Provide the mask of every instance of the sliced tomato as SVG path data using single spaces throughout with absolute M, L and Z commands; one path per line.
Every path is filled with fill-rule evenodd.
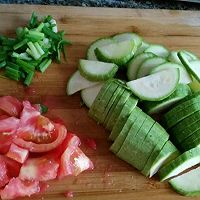
M 0 155 L 0 160 L 3 160 L 6 164 L 7 169 L 8 173 L 8 175 L 10 178 L 15 177 L 16 177 L 20 174 L 19 173 L 21 166 L 21 164 L 12 159 L 11 159 L 4 155 Z
M 19 125 L 19 119 L 18 119 L 14 117 L 8 117 L 8 118 L 0 120 L 0 153 L 3 154 L 7 153 L 9 149 L 13 139 L 14 135 L 15 132 Z
M 53 159 L 54 158 L 42 157 L 38 157 L 40 158 L 35 158 L 29 159 L 23 164 L 20 170 L 19 178 L 23 180 L 31 180 L 46 181 L 55 179 L 57 177 L 57 173 L 59 165 L 60 164 Z
M 58 173 L 58 178 L 62 178 L 69 175 L 73 175 L 77 176 L 78 175 L 82 172 L 88 169 L 93 169 L 93 164 L 91 160 L 82 152 L 80 148 L 76 147 L 75 149 L 73 146 L 68 146 L 65 151 L 62 155 L 60 161 L 60 165 Z
M 66 128 L 62 125 L 57 125 L 59 124 L 55 125 L 55 129 L 50 133 L 49 134 L 57 138 L 52 142 L 48 143 L 38 143 L 40 144 L 31 141 L 27 141 L 22 138 L 14 138 L 13 142 L 19 146 L 29 150 L 31 152 L 46 152 L 56 148 L 57 147 L 63 142 L 66 137 L 67 133 L 67 132 Z
M 28 157 L 29 153 L 30 152 L 26 149 L 20 147 L 12 143 L 9 150 L 6 155 L 8 155 L 6 156 L 20 163 L 24 163 Z
M 11 116 L 19 117 L 20 114 L 22 110 L 22 106 L 21 102 L 17 99 L 11 96 L 2 96 L 4 97 L 0 97 L 0 110 L 4 111 L 6 113 Z
M 8 173 L 5 161 L 2 159 L 0 159 L 0 188 L 6 185 L 9 181 Z
M 40 185 L 39 181 L 22 181 L 21 179 L 17 178 L 12 178 L 2 191 L 0 192 L 2 200 L 9 199 L 13 199 L 18 197 L 22 197 L 29 196 L 29 197 L 33 194 L 39 193 L 40 191 Z
M 74 148 L 79 146 L 81 143 L 81 142 L 78 136 L 77 136 L 73 134 L 68 132 L 66 137 L 62 144 L 60 145 L 55 149 L 51 151 L 50 151 L 48 155 L 54 158 L 59 158 L 59 160 L 61 156 L 64 152 L 68 146 L 73 146 Z

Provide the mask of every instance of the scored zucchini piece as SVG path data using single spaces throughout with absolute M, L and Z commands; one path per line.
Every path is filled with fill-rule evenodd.
M 135 56 L 136 56 L 144 52 L 149 46 L 149 44 L 147 42 L 143 41 L 142 42 L 141 47 L 140 45 L 138 49 L 137 47 L 137 51 L 135 52 Z
M 191 93 L 190 87 L 188 85 L 180 84 L 179 84 L 174 92 L 168 97 L 161 101 L 152 102 L 150 101 L 144 101 L 142 105 L 143 105 L 144 110 L 149 114 L 153 114 L 162 112 L 169 108 L 176 103 L 187 96 L 188 95 L 192 94 Z
M 116 64 L 112 63 L 107 63 L 98 61 L 94 61 L 86 60 L 81 59 L 79 62 L 79 68 L 80 74 L 88 80 L 93 81 L 104 81 L 114 77 L 117 71 L 118 71 L 118 67 Z
M 155 44 L 151 44 L 144 52 L 150 52 L 160 57 L 168 58 L 167 57 L 169 56 L 169 52 L 164 46 Z
M 158 66 L 168 61 L 165 61 L 167 60 L 161 57 L 152 57 L 154 58 L 149 58 L 144 61 L 140 66 L 137 72 L 137 79 L 145 76 L 149 75 L 151 71 L 154 67 Z
M 125 65 L 133 56 L 137 49 L 137 47 L 134 42 L 133 40 L 125 40 L 127 41 L 118 42 L 101 47 L 99 47 L 95 49 L 95 53 L 98 59 L 105 62 L 111 62 L 116 64 L 120 66 L 123 65 Z
M 159 172 L 160 180 L 163 181 L 174 177 L 178 175 L 188 169 L 200 163 L 200 148 L 197 147 L 185 152 L 176 158 L 165 166 L 161 168 Z
M 129 41 L 132 40 L 133 40 L 135 44 L 137 47 L 137 48 L 141 46 L 142 42 L 142 38 L 138 35 L 134 33 L 130 32 L 126 32 L 128 33 L 123 33 L 117 34 L 113 36 L 113 40 L 118 41 L 116 42 L 121 42 L 129 40 Z
M 188 60 L 187 56 L 185 56 L 184 52 L 180 51 L 179 53 L 178 51 L 178 55 L 182 63 L 186 68 L 194 77 L 199 83 L 200 81 L 200 62 L 199 60 L 191 61 Z
M 127 74 L 128 80 L 135 80 L 137 77 L 137 72 L 140 66 L 146 59 L 150 58 L 155 57 L 155 55 L 151 53 L 142 53 L 138 55 L 130 60 L 127 66 Z
M 81 75 L 79 71 L 77 70 L 69 79 L 67 85 L 66 91 L 68 95 L 71 95 L 83 89 L 91 87 L 100 83 L 101 82 L 96 82 L 90 81 L 86 79 L 82 76 Z
M 179 69 L 180 73 L 180 78 L 179 83 L 186 84 L 191 83 L 192 81 L 192 79 L 190 75 L 184 67 L 184 66 L 174 63 L 168 62 L 165 63 L 153 68 L 150 73 L 151 74 L 155 73 L 159 71 L 171 68 L 175 68 Z
M 171 51 L 167 59 L 171 62 L 174 63 L 182 65 L 182 63 L 179 58 L 178 56 L 178 52 L 176 51 Z
M 200 167 L 196 167 L 198 168 L 193 169 L 188 172 L 181 175 L 170 180 L 169 183 L 176 192 L 182 195 L 187 196 L 196 196 L 200 194 L 200 179 L 199 181 L 200 173 Z
M 95 54 L 94 50 L 99 47 L 106 46 L 106 45 L 114 43 L 115 42 L 111 39 L 113 38 L 101 38 L 97 40 L 92 43 L 89 47 L 87 51 L 87 56 L 86 56 L 88 60 L 98 60 Z
M 83 101 L 88 108 L 90 108 L 92 105 L 96 97 L 101 89 L 103 85 L 103 83 L 96 85 L 92 87 L 84 89 L 81 92 L 81 96 Z
M 141 99 L 143 100 L 156 101 L 162 100 L 166 98 L 175 91 L 179 81 L 179 70 L 176 68 L 172 68 L 170 69 L 164 70 L 148 76 L 135 80 L 128 82 L 127 81 L 127 86 L 131 89 L 133 93 Z

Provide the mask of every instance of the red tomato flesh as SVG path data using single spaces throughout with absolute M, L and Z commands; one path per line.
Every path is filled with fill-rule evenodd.
M 0 188 L 1 188 L 6 185 L 9 181 L 9 178 L 7 174 L 7 167 L 5 161 L 2 159 L 0 159 Z
M 20 147 L 14 144 L 11 144 L 10 148 L 6 155 L 8 155 L 6 156 L 14 160 L 15 160 L 20 163 L 24 163 L 28 157 L 29 153 L 30 152 L 26 149 Z

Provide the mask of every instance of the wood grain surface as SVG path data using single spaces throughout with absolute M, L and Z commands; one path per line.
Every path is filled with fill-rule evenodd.
M 50 182 L 50 187 L 44 195 L 31 197 L 31 199 L 57 200 L 66 199 L 62 193 L 71 190 L 74 194 L 74 200 L 159 200 L 180 200 L 186 198 L 177 194 L 171 189 L 167 183 L 160 183 L 157 177 L 150 179 L 144 177 L 135 169 L 119 159 L 109 152 L 110 142 L 107 141 L 107 134 L 105 130 L 88 117 L 87 109 L 80 104 L 80 95 L 66 96 L 65 90 L 67 81 L 70 75 L 76 70 L 79 58 L 84 58 L 88 45 L 94 40 L 100 37 L 108 36 L 120 32 L 133 31 L 141 35 L 147 42 L 160 43 L 165 45 L 170 49 L 185 49 L 193 51 L 200 56 L 200 12 L 188 11 L 148 10 L 124 9 L 100 8 L 91 8 L 48 6 L 8 5 L 0 5 L 0 34 L 14 35 L 14 31 L 16 27 L 25 25 L 32 12 L 35 11 L 39 14 L 44 15 L 50 15 L 54 16 L 58 23 L 58 28 L 66 31 L 66 37 L 72 41 L 73 45 L 68 48 L 68 60 L 60 65 L 52 64 L 44 75 L 37 73 L 31 87 L 36 91 L 28 95 L 22 85 L 10 80 L 0 79 L 0 95 L 13 95 L 21 99 L 27 98 L 34 102 L 42 102 L 47 104 L 50 108 L 50 115 L 62 117 L 67 126 L 68 130 L 72 131 L 84 139 L 88 137 L 95 138 L 97 145 L 97 151 L 90 149 L 83 144 L 82 148 L 94 163 L 95 169 L 91 172 L 85 172 L 77 177 L 68 177 L 61 181 L 54 181 Z

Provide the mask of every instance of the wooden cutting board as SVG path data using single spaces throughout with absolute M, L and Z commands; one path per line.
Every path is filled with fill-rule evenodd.
M 36 76 L 31 87 L 28 91 L 20 84 L 9 80 L 0 79 L 0 95 L 13 95 L 21 99 L 27 98 L 34 102 L 42 102 L 47 104 L 50 108 L 51 115 L 58 116 L 64 120 L 67 126 L 68 130 L 72 131 L 82 138 L 90 137 L 95 139 L 97 144 L 97 151 L 93 150 L 83 145 L 81 149 L 94 161 L 95 169 L 91 172 L 86 172 L 77 177 L 69 177 L 61 181 L 52 181 L 48 190 L 43 196 L 30 198 L 47 200 L 65 199 L 63 193 L 71 190 L 74 194 L 74 200 L 114 200 L 118 199 L 125 200 L 159 200 L 186 199 L 177 194 L 169 187 L 167 183 L 160 183 L 157 177 L 150 179 L 146 178 L 133 168 L 113 155 L 109 150 L 111 143 L 107 141 L 107 133 L 102 127 L 97 125 L 93 120 L 88 117 L 87 109 L 80 104 L 80 95 L 66 96 L 65 90 L 68 78 L 76 69 L 79 58 L 84 58 L 88 45 L 97 38 L 108 36 L 121 32 L 133 31 L 143 36 L 146 41 L 154 43 L 160 43 L 165 45 L 170 49 L 185 49 L 193 51 L 200 56 L 200 12 L 186 11 L 152 10 L 125 9 L 68 7 L 15 5 L 0 5 L 0 34 L 14 35 L 14 31 L 16 27 L 25 25 L 32 12 L 35 11 L 39 14 L 44 15 L 50 15 L 54 16 L 58 23 L 59 29 L 66 31 L 66 37 L 72 41 L 73 45 L 68 48 L 68 60 L 61 65 L 53 64 L 43 75 L 39 73 Z

